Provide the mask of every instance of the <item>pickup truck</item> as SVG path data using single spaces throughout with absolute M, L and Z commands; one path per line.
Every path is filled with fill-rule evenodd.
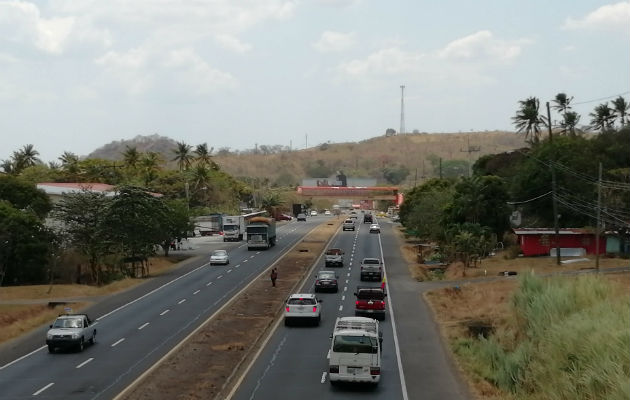
M 336 248 L 331 248 L 326 251 L 324 256 L 325 258 L 325 267 L 330 267 L 334 266 L 343 267 L 344 263 L 344 253 L 342 249 Z
M 386 293 L 382 287 L 374 287 L 358 286 L 354 295 L 356 296 L 355 309 L 355 316 L 365 316 L 377 319 L 383 320 L 385 317 L 386 306 L 385 301 Z
M 79 351 L 83 350 L 86 343 L 95 344 L 96 330 L 93 323 L 86 314 L 60 314 L 51 326 L 46 335 L 46 343 L 50 353 L 54 353 L 57 348 L 74 348 Z
M 362 281 L 368 279 L 378 280 L 382 280 L 383 276 L 383 270 L 382 265 L 380 259 L 376 258 L 364 258 L 361 263 L 360 270 L 360 280 Z

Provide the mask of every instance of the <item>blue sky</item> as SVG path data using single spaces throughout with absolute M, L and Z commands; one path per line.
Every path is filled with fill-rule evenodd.
M 630 1 L 530 1 L 312 0 L 149 0 L 0 1 L 0 161 L 25 144 L 34 144 L 44 161 L 54 160 L 66 150 L 83 156 L 108 142 L 156 133 L 195 145 L 203 142 L 214 148 L 250 149 L 256 144 L 278 144 L 302 148 L 323 142 L 357 141 L 384 134 L 386 128 L 400 129 L 400 84 L 405 84 L 405 130 L 434 133 L 513 129 L 510 118 L 515 114 L 518 101 L 532 95 L 540 98 L 542 106 L 560 91 L 574 96 L 575 110 L 582 115 L 581 124 L 589 123 L 588 113 L 598 104 L 619 93 L 630 99 Z

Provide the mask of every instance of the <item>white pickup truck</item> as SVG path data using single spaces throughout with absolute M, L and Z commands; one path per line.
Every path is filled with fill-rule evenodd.
M 329 379 L 332 385 L 341 382 L 351 382 L 368 383 L 375 385 L 379 384 L 381 372 L 381 356 L 382 334 L 379 329 L 379 321 L 364 317 L 337 317 L 333 331 L 330 351 L 329 366 Z
M 46 335 L 46 343 L 50 353 L 54 353 L 57 348 L 74 348 L 79 351 L 83 350 L 86 343 L 95 344 L 96 330 L 92 322 L 86 314 L 60 314 L 51 326 Z
M 324 253 L 325 263 L 325 267 L 332 267 L 334 266 L 339 267 L 343 267 L 344 263 L 344 253 L 342 249 L 336 248 L 330 248 Z

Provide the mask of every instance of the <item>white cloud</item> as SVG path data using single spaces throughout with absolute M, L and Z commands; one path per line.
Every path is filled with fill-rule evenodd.
M 220 34 L 215 37 L 215 41 L 222 47 L 228 50 L 238 53 L 244 53 L 250 51 L 252 46 L 250 44 L 244 43 L 237 38 L 231 35 L 225 34 Z
M 58 17 L 46 19 L 40 15 L 40 11 L 36 5 L 20 1 L 0 1 L 0 40 L 8 41 L 22 45 L 27 45 L 32 46 L 44 52 L 52 54 L 59 54 L 63 52 L 66 43 L 72 31 L 75 21 L 74 17 Z
M 423 55 L 419 53 L 407 52 L 398 48 L 386 48 L 369 55 L 366 59 L 360 60 L 354 60 L 342 63 L 338 68 L 343 73 L 351 76 L 358 77 L 366 75 L 390 75 L 413 70 L 418 67 Z
M 346 50 L 354 45 L 356 41 L 355 37 L 355 33 L 351 32 L 349 33 L 345 33 L 329 31 L 324 31 L 319 40 L 313 44 L 314 48 L 323 53 L 332 52 L 340 52 Z
M 603 6 L 588 14 L 585 17 L 576 19 L 571 17 L 566 18 L 563 29 L 593 29 L 616 30 L 628 31 L 628 23 L 630 20 L 630 2 L 627 1 Z
M 462 60 L 469 60 L 509 62 L 521 54 L 523 44 L 529 43 L 528 40 L 507 41 L 495 38 L 491 32 L 487 30 L 483 30 L 468 36 L 452 41 L 443 49 L 438 52 L 438 56 L 443 59 Z

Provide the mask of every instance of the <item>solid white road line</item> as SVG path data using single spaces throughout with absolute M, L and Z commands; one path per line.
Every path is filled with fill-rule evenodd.
M 44 345 L 34 350 L 29 353 L 18 358 L 0 367 L 0 370 L 4 369 L 7 367 L 11 366 L 11 365 L 20 361 L 25 358 L 30 356 L 35 353 L 47 347 L 48 346 Z
M 322 384 L 325 383 L 326 379 L 327 372 L 324 371 L 322 374 L 321 381 Z
M 138 328 L 138 330 L 141 330 L 150 324 L 149 323 L 148 321 L 147 323 L 145 323 Z
M 32 394 L 33 396 L 37 396 L 38 395 L 50 387 L 54 385 L 54 383 L 49 383 L 49 384 L 40 389 Z
M 170 310 L 171 309 L 166 309 L 166 310 L 160 313 L 159 315 L 162 316 L 169 312 Z
M 195 295 L 199 293 L 201 291 L 199 290 L 195 290 L 197 291 L 193 292 L 193 295 Z
M 82 367 L 92 361 L 95 358 L 90 358 L 88 359 L 82 363 L 81 363 L 74 368 L 78 369 Z
M 408 396 L 407 392 L 406 383 L 403 370 L 400 352 L 400 347 L 398 342 L 396 325 L 393 310 L 391 293 L 389 287 L 385 265 L 385 261 L 382 246 L 381 237 L 379 234 L 378 238 L 381 256 L 381 260 L 383 261 L 383 271 L 385 282 L 386 288 L 386 292 L 388 295 L 388 305 L 389 313 L 393 334 L 396 355 L 399 372 L 402 393 L 403 395 L 403 400 L 408 400 Z
M 180 304 L 181 304 L 187 301 L 186 300 L 185 298 L 181 300 L 177 303 Z
M 124 338 L 122 338 L 112 344 L 111 347 L 114 347 L 121 343 L 126 339 Z

